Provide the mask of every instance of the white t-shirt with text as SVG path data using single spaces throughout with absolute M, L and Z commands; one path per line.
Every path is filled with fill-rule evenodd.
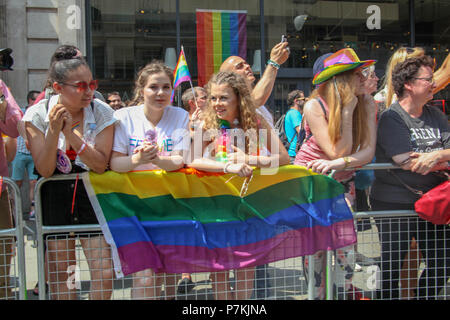
M 139 105 L 120 109 L 114 112 L 114 116 L 118 121 L 115 128 L 113 151 L 128 155 L 132 155 L 135 148 L 141 145 L 145 138 L 145 133 L 151 129 L 156 131 L 160 156 L 170 156 L 173 151 L 181 151 L 186 155 L 190 147 L 190 139 L 188 123 L 189 123 L 189 117 L 188 112 L 178 107 L 170 106 L 165 107 L 163 116 L 155 128 L 147 119 L 144 113 L 144 105 Z M 146 164 L 136 167 L 135 171 L 159 169 L 154 164 Z

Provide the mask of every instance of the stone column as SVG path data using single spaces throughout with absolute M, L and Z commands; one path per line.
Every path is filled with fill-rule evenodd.
M 9 87 L 17 102 L 21 106 L 26 105 L 26 96 L 28 91 L 27 80 L 28 73 L 27 52 L 27 32 L 26 9 L 26 0 L 17 0 L 15 1 L 6 1 L 5 14 L 6 28 L 6 47 L 13 49 L 12 55 L 14 60 L 13 71 L 1 72 L 1 77 Z

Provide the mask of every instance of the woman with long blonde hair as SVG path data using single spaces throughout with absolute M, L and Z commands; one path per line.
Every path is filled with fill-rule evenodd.
M 361 71 L 364 68 L 374 64 L 375 60 L 360 61 L 353 49 L 343 49 L 333 54 L 327 54 L 318 58 L 314 65 L 314 75 L 313 84 L 318 86 L 313 92 L 309 100 L 304 106 L 304 123 L 306 138 L 297 154 L 294 164 L 302 165 L 322 174 L 326 174 L 333 170 L 342 170 L 333 177 L 338 181 L 346 187 L 346 199 L 350 206 L 354 204 L 355 192 L 353 180 L 354 172 L 345 169 L 363 165 L 371 161 L 374 155 L 376 134 L 375 115 L 375 106 L 373 98 L 365 92 L 365 78 Z M 338 297 L 346 299 L 357 299 L 361 296 L 361 292 L 357 292 L 352 285 L 352 281 L 354 266 L 354 248 L 351 246 L 337 250 L 337 275 L 338 285 Z M 314 254 L 316 287 L 315 298 L 320 299 L 325 299 L 324 257 L 324 250 Z

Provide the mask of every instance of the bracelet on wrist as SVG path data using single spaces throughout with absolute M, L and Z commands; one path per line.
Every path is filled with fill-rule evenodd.
M 272 66 L 276 69 L 278 70 L 280 67 L 280 65 L 274 61 L 270 59 L 267 61 L 267 64 Z
M 403 166 L 407 164 L 411 161 L 411 157 L 409 157 L 403 161 L 399 164 L 399 166 Z
M 81 146 L 79 151 L 77 153 L 78 156 L 81 155 L 82 152 L 85 151 L 87 145 L 84 141 L 82 145 L 83 146 Z
M 350 157 L 345 156 L 344 158 L 343 156 L 344 163 L 345 161 L 344 169 L 348 168 L 350 166 L 350 162 L 351 162 L 349 158 Z
M 228 169 L 228 167 L 233 163 L 230 161 L 226 163 L 223 169 L 224 174 L 225 173 L 229 173 L 227 169 Z

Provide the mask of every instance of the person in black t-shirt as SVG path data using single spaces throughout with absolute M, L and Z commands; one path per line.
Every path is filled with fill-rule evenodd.
M 443 182 L 443 178 L 434 173 L 440 170 L 447 170 L 450 157 L 450 128 L 446 116 L 437 108 L 425 104 L 433 98 L 433 92 L 436 86 L 433 77 L 434 63 L 428 55 L 405 60 L 394 68 L 392 79 L 398 100 L 382 113 L 378 127 L 376 153 L 376 161 L 380 163 L 391 162 L 399 165 L 401 169 L 387 171 L 381 170 L 375 171 L 375 180 L 372 187 L 370 198 L 373 210 L 414 210 L 414 204 L 418 197 L 411 189 L 426 192 Z M 381 298 L 394 299 L 399 298 L 399 280 L 401 264 L 408 252 L 409 242 L 413 237 L 418 240 L 419 248 L 425 258 L 426 268 L 420 278 L 416 294 L 418 298 L 436 298 L 440 289 L 446 284 L 445 267 L 450 261 L 450 229 L 444 226 L 435 226 L 428 222 L 414 218 L 401 218 L 395 223 L 381 219 L 377 219 L 382 251 L 382 287 Z

